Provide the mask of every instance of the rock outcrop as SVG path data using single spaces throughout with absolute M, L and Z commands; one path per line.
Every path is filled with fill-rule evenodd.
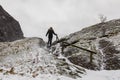
M 0 8 L 0 42 L 12 41 L 20 39 L 24 38 L 23 37 L 23 33 L 20 27 L 20 25 L 18 21 L 17 21 L 3 9 L 1 5 Z
M 120 40 L 119 42 L 120 36 L 120 19 L 116 19 L 118 20 L 112 20 L 104 23 L 100 23 L 83 29 L 82 30 L 69 35 L 69 36 L 64 37 L 63 40 L 68 43 L 71 43 L 75 41 L 79 41 L 73 45 L 76 45 L 74 46 L 82 47 L 82 48 L 90 50 L 96 53 L 97 54 L 94 54 L 88 51 L 84 50 L 71 46 L 67 46 L 63 51 L 64 52 L 63 55 L 67 57 L 71 62 L 77 65 L 87 68 L 87 69 L 98 70 L 104 69 L 109 70 L 115 70 L 120 69 Z M 62 44 L 61 47 L 63 46 Z M 92 62 L 91 60 L 92 58 Z

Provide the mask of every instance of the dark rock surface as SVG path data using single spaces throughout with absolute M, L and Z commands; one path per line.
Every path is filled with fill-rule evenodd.
M 1 5 L 0 7 L 0 42 L 12 41 L 20 39 L 24 38 L 23 37 L 23 33 L 20 26 L 19 22 L 17 21 L 3 9 Z
M 96 54 L 91 54 L 92 53 L 88 51 L 87 51 L 71 46 L 67 46 L 63 51 L 63 55 L 68 58 L 71 62 L 75 64 L 83 67 L 88 69 L 97 70 L 116 70 L 120 69 L 120 19 L 115 19 L 117 20 L 112 20 L 107 22 L 101 23 L 85 28 L 80 31 L 73 33 L 65 37 L 64 36 L 64 41 L 68 43 L 71 43 L 77 40 L 78 42 L 73 45 L 80 47 L 81 47 L 85 49 L 90 50 L 96 53 Z M 91 62 L 91 58 L 92 59 L 92 62 Z M 91 57 L 91 55 L 92 55 L 92 58 Z M 62 48 L 62 45 L 61 46 Z

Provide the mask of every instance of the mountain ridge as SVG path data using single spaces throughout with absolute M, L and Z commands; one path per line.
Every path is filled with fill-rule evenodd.
M 119 61 L 120 61 L 119 58 L 120 50 L 119 45 L 119 41 L 115 41 L 120 39 L 119 34 L 120 36 L 120 19 L 117 19 L 109 21 L 102 23 L 96 24 L 85 28 L 80 31 L 73 33 L 61 39 L 61 44 L 63 39 L 64 42 L 71 43 L 75 41 L 79 41 L 73 45 L 93 51 L 98 54 L 93 54 L 92 57 L 93 58 L 92 61 L 94 62 L 90 63 L 90 59 L 91 53 L 84 50 L 79 49 L 74 47 L 71 45 L 66 47 L 63 51 L 64 52 L 63 55 L 67 57 L 73 63 L 86 68 L 88 69 L 99 70 L 103 69 L 111 70 L 115 70 L 119 69 L 120 66 Z M 61 47 L 64 47 L 64 45 L 61 45 Z M 109 44 L 111 45 L 106 45 Z M 106 43 L 108 44 L 105 44 Z M 104 68 L 103 67 L 104 65 Z

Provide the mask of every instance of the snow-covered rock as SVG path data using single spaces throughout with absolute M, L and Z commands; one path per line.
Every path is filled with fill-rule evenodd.
M 91 52 L 84 50 L 71 46 L 67 46 L 63 51 L 64 56 L 66 56 L 71 62 L 75 64 L 83 67 L 88 69 L 99 70 L 103 69 L 112 70 L 120 69 L 120 45 L 119 47 L 120 41 L 119 42 L 120 36 L 120 19 L 116 19 L 118 20 L 112 20 L 104 23 L 100 23 L 83 29 L 82 30 L 71 34 L 61 39 L 65 42 L 70 43 L 71 43 L 75 41 L 79 41 L 73 45 L 76 45 L 74 46 L 82 47 L 82 48 L 90 50 L 96 53 L 97 54 L 90 54 L 92 53 Z M 91 55 L 92 55 L 92 62 L 90 62 L 90 59 Z M 62 44 L 61 47 L 63 46 Z
M 45 46 L 45 42 L 40 38 L 26 38 L 24 39 L 19 40 L 12 42 L 8 42 L 0 43 L 0 72 L 3 77 L 9 75 L 22 76 L 26 77 L 37 78 L 37 77 L 42 75 L 46 75 L 47 78 L 47 75 L 61 76 L 68 77 L 72 79 L 73 78 L 80 78 L 83 73 L 84 75 L 85 71 L 82 67 L 78 66 L 75 65 L 71 63 L 64 57 L 58 57 L 55 55 L 51 53 L 48 52 L 50 52 Z M 55 79 L 58 80 L 60 79 Z M 44 78 L 43 80 L 45 80 Z

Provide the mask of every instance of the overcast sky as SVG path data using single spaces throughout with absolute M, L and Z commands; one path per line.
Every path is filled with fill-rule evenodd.
M 80 30 L 83 28 L 100 22 L 98 16 L 100 14 L 101 14 L 105 15 L 108 19 L 108 20 L 120 18 L 120 9 L 119 11 L 120 5 L 120 0 L 0 0 L 0 3 L 4 8 L 8 12 L 16 19 L 20 22 L 22 30 L 23 30 L 25 36 L 28 37 L 36 36 L 37 37 L 41 37 L 46 40 L 45 34 L 46 34 L 47 29 L 51 26 L 52 26 L 57 34 L 61 37 L 69 34 Z

